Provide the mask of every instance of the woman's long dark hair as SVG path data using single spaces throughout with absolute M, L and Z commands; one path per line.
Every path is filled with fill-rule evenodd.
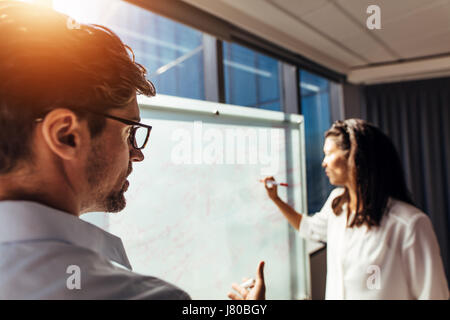
M 336 121 L 325 134 L 326 138 L 332 137 L 340 149 L 347 151 L 350 169 L 357 196 L 356 215 L 350 226 L 351 227 L 367 224 L 368 228 L 375 226 L 379 226 L 386 209 L 389 197 L 413 204 L 405 180 L 402 165 L 398 154 L 391 140 L 379 129 L 366 121 L 358 119 L 350 119 L 343 121 Z M 345 186 L 345 192 L 333 200 L 332 205 L 333 212 L 337 215 L 342 214 L 342 206 L 350 201 L 349 190 Z

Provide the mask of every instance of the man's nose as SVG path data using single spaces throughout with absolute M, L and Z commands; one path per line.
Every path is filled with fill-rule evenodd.
M 326 168 L 326 163 L 324 159 L 322 162 L 322 167 L 325 168 Z
M 144 160 L 144 156 L 141 150 L 137 149 L 136 149 L 133 147 L 131 147 L 130 153 L 130 157 L 132 161 L 137 162 L 143 161 Z

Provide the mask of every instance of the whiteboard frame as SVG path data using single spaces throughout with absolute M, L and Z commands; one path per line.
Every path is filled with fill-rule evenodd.
M 301 185 L 305 187 L 301 188 L 301 203 L 300 212 L 306 215 L 307 211 L 306 168 L 305 158 L 304 119 L 302 115 L 266 110 L 242 106 L 199 100 L 178 97 L 166 95 L 158 94 L 153 97 L 149 97 L 138 95 L 137 100 L 139 108 L 148 111 L 154 110 L 167 111 L 172 111 L 176 113 L 194 114 L 211 115 L 211 117 L 231 118 L 236 118 L 248 120 L 267 121 L 274 123 L 279 122 L 280 124 L 287 123 L 295 125 L 299 127 L 300 155 L 300 159 L 304 159 L 301 163 L 300 174 Z M 306 289 L 304 294 L 300 293 L 298 289 L 294 295 L 294 299 L 301 300 L 307 300 L 311 299 L 311 283 L 309 255 L 307 251 L 306 240 L 303 239 L 296 235 L 296 244 L 304 254 L 304 259 L 297 258 L 298 268 L 305 271 L 304 279 L 297 279 L 297 284 Z

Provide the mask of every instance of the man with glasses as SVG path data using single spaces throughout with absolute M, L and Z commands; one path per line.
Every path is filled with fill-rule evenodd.
M 142 149 L 148 144 L 151 126 L 141 123 L 136 93 L 154 97 L 156 88 L 145 77 L 146 69 L 136 62 L 132 51 L 110 30 L 102 26 L 78 24 L 73 29 L 73 20 L 54 11 L 23 3 L 1 1 L 0 9 L 0 299 L 190 299 L 188 294 L 174 285 L 153 277 L 133 273 L 121 240 L 78 217 L 88 212 L 119 212 L 126 207 L 125 193 L 129 184 L 127 178 L 132 171 L 132 163 L 145 160 Z M 254 288 L 250 291 L 234 284 L 234 288 L 246 299 L 264 298 L 265 290 L 261 263 Z
M 148 142 L 151 126 L 140 123 L 139 109 L 136 100 L 136 92 L 150 96 L 156 95 L 154 87 L 145 77 L 145 69 L 134 61 L 131 50 L 124 45 L 116 35 L 106 28 L 92 25 L 81 25 L 77 28 L 67 28 L 67 17 L 50 10 L 23 3 L 0 2 L 0 299 L 190 299 L 189 295 L 174 285 L 156 278 L 133 273 L 120 239 L 80 219 L 81 214 L 94 211 L 119 212 L 127 205 L 124 196 L 129 184 L 127 178 L 132 170 L 132 163 L 144 161 L 142 150 Z

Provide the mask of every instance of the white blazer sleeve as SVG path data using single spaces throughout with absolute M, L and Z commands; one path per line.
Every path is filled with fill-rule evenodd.
M 312 216 L 309 216 L 303 213 L 299 228 L 299 235 L 304 238 L 315 241 L 327 242 L 327 238 L 328 220 L 330 214 L 334 214 L 331 205 L 334 198 L 342 193 L 343 189 L 339 188 L 335 188 L 330 194 L 325 204 L 320 211 Z
M 438 242 L 433 229 L 432 224 L 428 216 L 423 214 L 414 222 L 404 250 L 403 250 L 409 284 L 413 298 L 418 299 L 449 299 L 449 291 L 439 247 Z

